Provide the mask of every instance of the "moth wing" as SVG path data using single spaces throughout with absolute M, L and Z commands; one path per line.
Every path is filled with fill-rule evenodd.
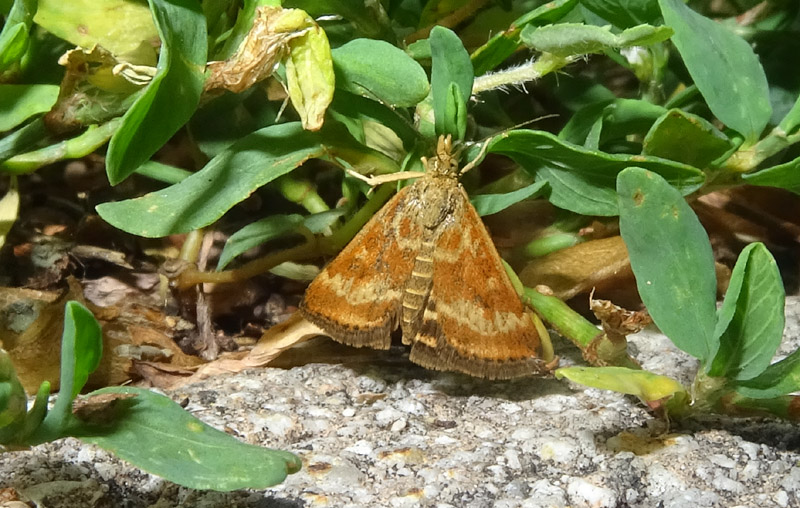
M 505 379 L 544 372 L 548 370 L 539 355 L 541 341 L 536 328 L 512 285 L 487 230 L 463 190 L 458 188 L 461 203 L 454 212 L 454 220 L 443 223 L 435 245 L 431 292 L 410 355 L 411 360 L 425 367 L 440 370 L 456 370 L 475 376 L 493 379 Z
M 391 341 L 391 332 L 397 328 L 402 305 L 403 289 L 412 269 L 418 246 L 411 240 L 419 237 L 420 225 L 403 212 L 412 196 L 413 185 L 402 189 L 367 223 L 334 260 L 329 263 L 309 285 L 299 310 L 307 320 L 317 325 L 337 341 L 351 346 L 389 349 Z

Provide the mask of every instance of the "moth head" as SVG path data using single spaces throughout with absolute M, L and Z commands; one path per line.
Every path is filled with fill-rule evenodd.
M 422 157 L 422 161 L 426 168 L 426 172 L 432 175 L 437 176 L 455 177 L 459 178 L 480 163 L 486 153 L 490 143 L 491 139 L 487 139 L 481 146 L 479 154 L 471 161 L 465 165 L 459 170 L 459 160 L 465 147 L 462 145 L 454 148 L 451 134 L 446 136 L 440 136 L 437 143 L 437 147 L 435 156 L 431 158 Z
M 458 175 L 458 153 L 453 153 L 453 145 L 451 135 L 439 137 L 437 144 L 436 152 L 434 156 L 430 158 L 423 157 L 422 160 L 426 168 L 426 172 L 434 176 L 446 176 L 453 177 Z

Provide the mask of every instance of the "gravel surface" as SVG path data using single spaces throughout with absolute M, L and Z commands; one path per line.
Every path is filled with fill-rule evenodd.
M 185 489 L 132 468 L 103 451 L 71 439 L 0 457 L 0 487 L 11 487 L 44 507 L 299 507 L 303 506 L 436 507 L 779 507 L 800 506 L 800 427 L 775 420 L 712 418 L 666 427 L 632 398 L 549 379 L 489 382 L 449 373 L 430 372 L 403 361 L 381 361 L 381 353 L 376 353 L 377 364 L 356 366 L 312 364 L 287 370 L 260 369 L 184 387 L 169 394 L 177 400 L 189 399 L 187 409 L 201 419 L 248 442 L 293 451 L 303 459 L 304 469 L 270 490 L 223 493 Z M 690 380 L 697 365 L 656 332 L 646 331 L 632 338 L 634 349 L 646 368 Z M 787 329 L 781 355 L 800 346 L 799 303 L 791 298 L 787 310 Z M 566 364 L 573 362 L 576 352 L 567 346 L 560 351 Z

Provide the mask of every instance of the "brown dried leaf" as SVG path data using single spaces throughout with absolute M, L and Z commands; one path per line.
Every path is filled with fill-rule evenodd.
M 614 304 L 607 300 L 595 300 L 592 293 L 589 298 L 590 308 L 601 322 L 603 333 L 598 335 L 583 351 L 584 358 L 591 364 L 597 366 L 605 366 L 612 365 L 633 368 L 639 368 L 639 364 L 627 353 L 627 335 L 635 333 L 653 322 L 646 310 L 638 311 L 630 311 Z
M 58 63 L 67 68 L 61 83 L 58 100 L 49 113 L 44 117 L 49 129 L 57 133 L 65 133 L 78 128 L 94 119 L 99 119 L 114 115 L 128 96 L 141 88 L 141 83 L 133 83 L 128 79 L 129 71 L 118 72 L 121 62 L 110 52 L 99 46 L 95 46 L 90 49 L 78 48 L 68 51 L 60 57 Z
M 120 403 L 120 401 L 136 397 L 136 394 L 128 393 L 105 393 L 76 398 L 73 402 L 72 409 L 73 414 L 79 419 L 85 422 L 95 424 L 106 424 L 111 423 L 116 420 Z
M 60 357 L 59 353 L 63 323 L 65 302 L 77 296 L 70 292 L 51 292 L 37 291 L 14 288 L 0 288 L 0 339 L 14 366 L 20 381 L 27 393 L 35 393 L 42 381 L 49 380 L 54 389 L 58 388 Z
M 613 334 L 621 338 L 638 332 L 653 322 L 646 310 L 635 311 L 631 311 L 618 306 L 607 300 L 595 299 L 590 295 L 590 308 L 595 315 L 601 322 L 604 331 L 608 334 Z
M 204 86 L 204 90 L 225 89 L 238 94 L 258 82 L 272 75 L 276 66 L 288 53 L 290 40 L 302 36 L 308 25 L 305 12 L 295 9 L 284 9 L 272 6 L 261 6 L 257 8 L 252 28 L 242 41 L 234 55 L 224 61 L 210 62 L 207 67 L 210 74 Z
M 181 367 L 162 362 L 136 361 L 133 367 L 136 373 L 140 375 L 145 383 L 139 383 L 165 390 L 171 389 L 186 384 L 188 378 L 194 374 L 194 369 Z
M 273 327 L 266 331 L 253 349 L 248 354 L 234 353 L 224 354 L 218 359 L 200 367 L 194 375 L 185 382 L 195 382 L 215 375 L 239 372 L 249 368 L 262 367 L 268 364 L 285 350 L 290 348 L 297 344 L 319 335 L 326 334 L 316 326 L 302 318 L 299 313 L 295 313 L 286 321 Z
M 91 245 L 75 245 L 69 253 L 84 263 L 93 260 L 101 261 L 124 268 L 132 270 L 133 268 L 126 260 L 126 254 L 119 251 Z
M 539 284 L 549 286 L 555 296 L 563 300 L 569 299 L 578 294 L 588 292 L 596 287 L 599 291 L 610 286 L 633 285 L 633 276 L 625 245 L 620 235 L 586 242 L 554 252 L 543 257 L 532 261 L 519 272 L 519 276 L 524 285 L 534 287 Z
M 86 304 L 80 284 L 73 279 L 68 279 L 71 288 L 66 293 L 46 292 L 9 288 L 0 288 L 0 338 L 16 369 L 21 382 L 28 393 L 35 393 L 42 381 L 47 380 L 57 390 L 60 370 L 60 351 L 64 314 L 64 305 L 67 300 L 76 300 Z M 136 357 L 167 360 L 181 369 L 190 368 L 203 362 L 199 358 L 184 354 L 173 340 L 174 320 L 159 311 L 129 300 L 122 305 L 110 307 L 99 307 L 88 304 L 103 328 L 103 354 L 99 367 L 89 378 L 86 388 L 96 388 L 124 383 L 137 375 Z

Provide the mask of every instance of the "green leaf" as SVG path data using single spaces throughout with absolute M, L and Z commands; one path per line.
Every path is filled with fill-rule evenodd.
M 716 322 L 716 280 L 713 255 L 707 234 L 697 218 L 680 193 L 658 175 L 635 166 L 620 172 L 617 185 L 619 197 L 620 231 L 627 248 L 640 295 L 655 323 L 679 348 L 704 362 L 710 359 L 716 349 L 714 330 Z
M 33 147 L 47 138 L 48 132 L 45 126 L 42 118 L 37 118 L 24 126 L 0 138 L 0 170 L 4 169 L 2 163 L 11 158 L 33 148 Z
M 400 110 L 392 109 L 387 106 L 366 98 L 339 90 L 335 95 L 331 108 L 333 116 L 348 128 L 352 136 L 364 143 L 364 127 L 370 123 L 381 125 L 390 130 L 401 139 L 406 150 L 411 151 L 420 137 L 420 133 L 414 129 L 411 119 L 403 114 Z
M 800 390 L 800 348 L 784 359 L 769 366 L 759 375 L 751 379 L 740 381 L 735 386 L 737 392 L 744 396 L 758 399 L 780 397 Z
M 136 174 L 150 178 L 168 184 L 176 184 L 188 177 L 192 175 L 192 172 L 181 168 L 152 161 L 147 161 L 136 170 Z
M 768 84 L 762 68 L 749 43 L 735 34 L 723 25 L 694 12 L 680 0 L 659 0 L 665 21 L 675 32 L 672 40 L 681 55 L 688 70 L 714 115 L 727 126 L 745 136 L 745 145 L 753 144 L 759 137 L 771 117 Z
M 348 209 L 345 208 L 335 208 L 337 209 L 328 210 L 310 215 L 304 218 L 303 225 L 309 232 L 316 234 L 321 234 L 328 230 L 340 217 L 344 216 Z
M 471 96 L 474 76 L 471 61 L 459 37 L 449 29 L 437 25 L 431 32 L 430 38 L 432 57 L 431 90 L 435 120 L 436 134 L 441 135 L 451 134 L 455 140 L 464 139 L 466 127 L 466 116 L 467 102 Z
M 775 261 L 763 243 L 754 243 L 747 246 L 741 253 L 732 273 L 729 288 L 719 313 L 720 318 L 714 334 L 719 341 L 719 348 L 709 369 L 708 375 L 740 380 L 752 379 L 762 373 L 769 364 L 782 340 L 784 327 L 784 287 Z
M 520 36 L 523 43 L 527 46 L 534 49 L 561 57 L 566 57 L 591 53 L 601 53 L 609 49 L 615 49 L 653 44 L 667 40 L 673 34 L 672 29 L 662 26 L 641 25 L 625 30 L 619 34 L 612 33 L 610 27 L 601 27 L 576 23 L 561 23 L 542 27 L 529 26 L 524 29 Z
M 144 2 L 132 2 L 128 0 L 39 0 L 39 7 L 34 18 L 36 23 L 55 35 L 79 47 L 88 48 L 98 45 L 109 51 L 116 56 L 124 56 L 125 60 L 135 64 L 150 65 L 155 62 L 155 43 L 159 35 L 150 13 Z
M 222 270 L 235 258 L 246 251 L 273 239 L 287 234 L 296 230 L 303 221 L 303 216 L 298 214 L 276 215 L 265 218 L 247 225 L 229 237 L 220 256 L 217 266 L 217 270 Z
M 198 3 L 193 0 L 149 0 L 162 45 L 156 74 L 144 92 L 123 117 L 123 124 L 110 141 L 106 160 L 108 177 L 112 185 L 121 182 L 152 156 L 193 114 L 198 104 L 204 81 L 204 71 L 207 46 L 205 18 Z
M 120 401 L 122 405 L 118 420 L 107 427 L 81 429 L 75 436 L 85 442 L 95 444 L 142 469 L 189 488 L 228 491 L 246 488 L 261 489 L 280 483 L 288 474 L 298 471 L 301 466 L 300 459 L 291 453 L 268 449 L 244 443 L 223 432 L 213 428 L 195 418 L 170 399 L 145 389 L 130 387 L 111 387 L 95 391 L 89 395 L 112 394 L 133 394 L 134 398 Z
M 241 138 L 257 130 L 277 123 L 281 105 L 268 100 L 265 94 L 258 93 L 256 88 L 240 94 L 227 93 L 206 102 L 194 113 L 187 127 L 191 134 L 192 139 L 203 153 L 210 159 L 217 155 Z
M 703 184 L 705 177 L 700 170 L 679 163 L 653 157 L 609 154 L 584 148 L 564 141 L 547 132 L 518 129 L 493 139 L 490 143 L 488 152 L 506 154 L 528 171 L 534 174 L 537 181 L 547 181 L 551 190 L 549 199 L 555 206 L 585 215 L 612 216 L 618 214 L 619 208 L 615 187 L 617 174 L 625 168 L 633 165 L 640 166 L 659 174 L 685 194 L 691 193 Z
M 522 16 L 512 23 L 509 28 L 495 35 L 481 47 L 474 51 L 471 57 L 476 77 L 482 75 L 498 66 L 515 52 L 521 46 L 519 35 L 522 29 L 529 25 L 539 26 L 550 23 L 555 23 L 575 7 L 577 0 L 555 0 L 543 4 Z
M 570 367 L 557 369 L 555 375 L 558 379 L 566 377 L 572 381 L 588 386 L 636 396 L 647 402 L 657 401 L 685 391 L 682 385 L 675 379 L 646 371 L 627 368 L 609 366 L 611 367 Z
M 304 131 L 299 123 L 287 123 L 264 128 L 244 137 L 214 158 L 202 169 L 177 184 L 135 199 L 98 205 L 97 210 L 102 218 L 119 229 L 141 236 L 150 237 L 160 237 L 201 228 L 215 221 L 234 205 L 246 198 L 259 187 L 292 170 L 309 158 L 322 156 L 327 148 L 322 145 L 319 135 Z
M 27 408 L 27 396 L 17 376 L 10 358 L 4 349 L 0 349 L 0 445 L 6 445 L 11 444 L 16 440 L 19 433 L 24 424 Z
M 794 104 L 790 110 L 780 122 L 779 127 L 785 134 L 792 134 L 800 123 L 800 97 L 799 95 Z
M 700 168 L 704 168 L 730 151 L 734 147 L 734 143 L 710 123 L 701 117 L 684 112 L 678 109 L 671 109 L 655 122 L 645 138 L 643 153 L 649 155 L 670 159 Z
M 657 20 L 661 16 L 657 0 L 582 0 L 581 5 L 620 28 L 625 28 L 645 23 L 651 23 Z
M 326 27 L 326 31 L 334 38 L 331 34 L 335 34 L 342 38 L 352 39 L 355 33 L 359 33 L 368 38 L 372 39 L 395 40 L 397 35 L 393 30 L 392 24 L 396 21 L 396 17 L 389 18 L 384 10 L 389 6 L 360 2 L 354 2 L 350 0 L 293 0 L 289 2 L 283 2 L 288 6 L 303 9 L 316 18 L 333 15 L 337 15 L 347 22 L 333 22 L 330 27 Z M 404 11 L 404 9 L 394 9 L 394 14 Z M 409 10 L 408 15 L 412 15 Z
M 761 170 L 757 172 L 742 175 L 743 181 L 747 184 L 761 186 L 776 187 L 788 190 L 796 194 L 800 194 L 800 156 L 792 161 Z
M 16 85 L 0 84 L 0 132 L 9 130 L 17 126 L 32 116 L 49 111 L 56 101 L 60 88 L 56 85 Z
M 100 326 L 90 311 L 77 301 L 68 301 L 65 307 L 64 329 L 62 338 L 59 393 L 55 405 L 46 418 L 46 423 L 55 428 L 64 429 L 73 417 L 71 412 L 72 402 L 86 383 L 90 374 L 98 367 L 102 352 L 102 334 Z
M 589 148 L 586 143 L 593 135 L 597 142 L 595 148 L 613 140 L 623 139 L 630 135 L 643 136 L 652 126 L 655 121 L 668 111 L 664 108 L 643 100 L 623 99 L 613 99 L 588 105 L 574 113 L 557 137 L 569 142 L 583 145 Z
M 471 203 L 475 208 L 480 216 L 492 215 L 501 211 L 516 203 L 535 195 L 543 189 L 546 184 L 543 180 L 514 191 L 502 194 L 491 194 L 477 195 L 470 198 Z
M 355 94 L 371 98 L 387 105 L 402 107 L 413 106 L 425 99 L 430 90 L 426 74 L 421 66 L 402 50 L 384 41 L 365 39 L 356 39 L 332 51 L 337 87 Z
M 224 45 L 208 60 L 224 60 L 229 58 L 235 53 L 242 41 L 248 34 L 253 26 L 257 7 L 267 3 L 260 0 L 244 0 L 236 16 L 235 24 L 225 35 Z M 208 2 L 204 2 L 203 5 L 205 11 L 207 24 L 211 33 L 211 25 L 218 21 L 208 11 L 210 6 Z M 221 2 L 213 7 L 224 11 L 228 6 Z
M 38 4 L 37 0 L 15 0 L 6 20 L 0 33 L 0 74 L 10 69 L 20 61 L 27 51 L 29 44 L 29 33 Z M 0 127 L 0 131 L 5 130 Z

